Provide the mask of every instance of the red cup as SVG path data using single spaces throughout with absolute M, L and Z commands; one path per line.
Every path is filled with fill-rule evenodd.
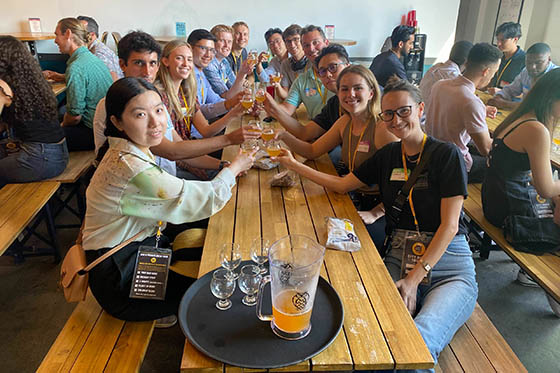
M 275 95 L 275 91 L 274 86 L 270 85 L 269 84 L 266 88 L 267 93 L 269 93 L 274 99 Z

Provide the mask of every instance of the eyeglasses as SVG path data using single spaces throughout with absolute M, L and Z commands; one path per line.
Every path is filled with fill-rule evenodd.
M 293 37 L 295 38 L 287 39 L 285 40 L 285 44 L 289 45 L 294 44 L 299 44 L 301 40 L 301 38 L 299 37 Z
M 396 113 L 398 117 L 402 118 L 406 118 L 410 116 L 412 112 L 412 105 L 406 105 L 408 106 L 403 106 L 398 108 L 395 110 L 388 110 L 384 111 L 379 114 L 381 119 L 385 122 L 391 122 L 393 119 Z
M 195 45 L 195 47 L 201 48 L 200 49 L 203 53 L 207 53 L 207 52 L 211 54 L 215 54 L 216 53 L 216 49 L 205 46 L 199 45 Z
M 332 74 L 336 73 L 338 69 L 338 65 L 339 66 L 343 64 L 340 62 L 336 63 L 332 63 L 330 64 L 325 68 L 326 67 L 320 68 L 318 70 L 318 74 L 320 77 L 324 77 L 327 75 L 327 71 L 331 73 Z

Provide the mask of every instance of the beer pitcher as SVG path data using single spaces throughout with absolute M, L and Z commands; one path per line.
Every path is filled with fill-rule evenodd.
M 302 235 L 288 235 L 275 242 L 269 249 L 269 255 L 270 275 L 263 277 L 258 294 L 257 315 L 261 321 L 270 321 L 273 332 L 279 337 L 290 340 L 298 340 L 308 335 L 311 329 L 311 317 L 316 290 L 325 248 L 312 239 Z M 262 307 L 263 290 L 267 282 L 271 282 L 272 315 L 262 315 Z

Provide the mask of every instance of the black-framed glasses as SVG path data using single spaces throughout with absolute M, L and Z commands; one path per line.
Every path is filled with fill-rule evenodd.
M 328 67 L 319 68 L 318 70 L 318 74 L 320 77 L 324 77 L 327 75 L 327 71 L 331 73 L 332 74 L 336 73 L 338 69 L 338 65 L 339 66 L 343 64 L 340 62 L 338 63 L 332 63 L 327 66 Z
M 204 53 L 209 52 L 211 54 L 216 54 L 216 49 L 214 48 L 209 47 L 200 45 L 196 45 L 194 46 L 200 48 L 200 50 Z
M 408 106 L 403 106 L 398 108 L 395 110 L 386 110 L 382 112 L 379 114 L 381 119 L 386 122 L 390 122 L 393 120 L 395 113 L 398 117 L 402 118 L 406 118 L 410 116 L 412 112 L 412 105 L 406 105 Z

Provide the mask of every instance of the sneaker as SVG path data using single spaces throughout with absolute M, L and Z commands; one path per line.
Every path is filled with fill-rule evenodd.
M 173 326 L 177 323 L 177 316 L 175 315 L 169 315 L 171 316 L 164 317 L 156 320 L 155 327 L 156 328 L 169 328 Z
M 560 318 L 560 303 L 556 302 L 557 301 L 548 294 L 546 294 L 547 298 L 547 299 L 552 310 L 555 315 Z
M 517 276 L 517 280 L 521 285 L 529 287 L 539 287 L 539 286 L 524 270 L 520 268 Z

